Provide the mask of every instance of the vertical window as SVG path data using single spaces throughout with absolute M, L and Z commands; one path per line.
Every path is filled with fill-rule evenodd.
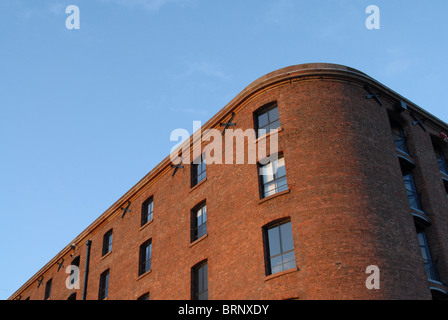
M 194 241 L 200 238 L 206 234 L 207 234 L 207 215 L 206 204 L 204 203 L 197 206 L 192 210 L 192 241 Z
M 142 227 L 144 225 L 153 219 L 153 197 L 151 197 L 145 201 L 142 206 L 142 210 L 141 225 Z
M 423 208 L 421 202 L 420 196 L 417 190 L 416 186 L 412 172 L 408 170 L 404 170 L 403 173 L 403 178 L 408 198 L 411 208 L 423 211 Z
M 437 271 L 433 260 L 432 260 L 426 234 L 423 228 L 417 226 L 417 232 L 418 240 L 426 272 L 428 279 L 431 280 L 439 281 L 439 279 Z
M 199 264 L 192 268 L 192 300 L 208 300 L 208 270 L 207 261 L 206 261 Z
M 397 122 L 393 121 L 391 121 L 392 132 L 396 149 L 407 154 L 409 154 L 409 152 L 404 132 L 402 128 Z
M 139 275 L 141 275 L 151 270 L 151 266 L 152 246 L 152 242 L 153 241 L 149 240 L 140 246 L 139 263 Z
M 203 153 L 200 158 L 196 159 L 193 163 L 191 167 L 192 172 L 191 173 L 192 179 L 191 183 L 192 187 L 196 185 L 202 181 L 206 178 L 206 163 L 205 156 Z
M 257 136 L 261 136 L 268 133 L 272 130 L 280 128 L 280 123 L 278 107 L 276 103 L 267 105 L 261 108 L 255 112 L 255 116 L 257 132 Z
M 112 249 L 113 230 L 112 229 L 110 230 L 104 234 L 103 239 L 103 243 L 102 254 L 103 256 L 110 252 Z
M 70 285 L 72 286 L 76 285 L 74 284 L 79 281 L 79 270 L 80 260 L 80 256 L 76 256 L 72 261 L 70 265 L 74 267 L 71 267 L 70 276 Z M 77 273 L 75 268 L 78 268 Z M 76 271 L 76 276 L 74 276 L 75 274 Z
M 103 300 L 107 298 L 108 297 L 109 281 L 109 269 L 105 271 L 100 275 L 99 292 L 98 299 L 101 300 Z
M 50 298 L 51 296 L 52 283 L 52 279 L 49 279 L 46 283 L 44 299 L 46 300 Z
M 266 251 L 265 253 L 266 257 L 266 270 L 268 275 L 273 274 L 296 267 L 291 222 L 281 222 L 264 228 L 265 247 Z
M 261 183 L 261 192 L 262 198 L 269 196 L 288 189 L 286 174 L 284 157 L 282 156 L 277 159 L 259 167 L 259 172 Z
M 447 175 L 448 175 L 448 167 L 447 163 L 446 158 L 442 149 L 443 148 L 437 147 L 435 145 L 435 152 L 438 165 L 441 172 Z

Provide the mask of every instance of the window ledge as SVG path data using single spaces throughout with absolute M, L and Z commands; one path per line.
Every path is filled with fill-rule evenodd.
M 297 267 L 296 267 L 294 268 L 293 268 L 279 272 L 266 276 L 265 275 L 264 281 L 268 281 L 275 278 L 288 274 L 293 273 L 300 271 L 301 270 Z
M 257 138 L 255 142 L 257 143 L 262 140 L 267 139 L 271 135 L 277 133 L 277 134 L 283 131 L 284 129 L 281 127 L 277 128 L 277 131 L 274 132 L 276 133 L 271 132 L 271 131 Z
M 208 237 L 208 233 L 204 235 L 200 238 L 196 240 L 189 244 L 189 246 L 190 248 L 194 246 L 198 243 L 202 241 Z
M 138 281 L 145 277 L 149 274 L 152 273 L 152 269 L 148 270 L 150 271 L 147 271 L 139 276 L 138 275 L 137 281 Z
M 195 185 L 196 186 L 191 187 L 190 191 L 188 192 L 192 192 L 193 190 L 197 190 L 196 189 L 207 181 L 207 178 L 204 179 Z
M 113 250 L 109 251 L 109 252 L 102 256 L 100 260 L 103 260 L 104 259 L 110 255 L 111 255 L 112 251 Z
M 429 279 L 428 280 L 428 281 L 434 284 L 443 285 L 441 286 L 445 285 L 441 282 L 437 280 Z
M 151 219 L 151 220 L 147 222 L 143 225 L 140 227 L 139 231 L 141 231 L 149 225 L 152 224 L 153 220 L 154 222 L 154 218 Z
M 291 190 L 288 187 L 288 189 L 277 193 L 261 199 L 259 200 L 258 204 L 262 204 L 263 203 L 279 196 L 283 196 L 282 195 L 290 193 Z

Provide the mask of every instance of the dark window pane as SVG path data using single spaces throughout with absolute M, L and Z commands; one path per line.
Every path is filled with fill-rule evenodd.
M 270 252 L 270 256 L 275 256 L 281 253 L 280 238 L 279 228 L 277 227 L 276 227 L 268 230 L 269 248 Z
M 280 125 L 279 114 L 277 105 L 274 105 L 270 107 L 266 109 L 267 108 L 263 108 L 258 112 L 257 113 L 257 118 L 256 116 L 257 122 L 258 136 L 260 136 L 271 131 L 272 130 L 280 127 Z
M 109 270 L 107 270 L 101 274 L 100 277 L 99 294 L 98 296 L 99 300 L 102 300 L 108 297 L 109 276 Z
M 267 252 L 269 264 L 269 274 L 274 274 L 278 272 L 294 268 L 295 266 L 294 246 L 293 241 L 292 231 L 290 221 L 285 223 L 276 225 L 267 229 L 268 252 Z
M 208 276 L 207 263 L 204 263 L 192 269 L 192 299 L 197 300 L 207 300 L 208 298 Z

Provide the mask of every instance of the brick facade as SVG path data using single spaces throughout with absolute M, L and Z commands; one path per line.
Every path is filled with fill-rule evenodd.
M 258 168 L 256 164 L 207 164 L 207 179 L 192 188 L 190 166 L 179 169 L 173 177 L 169 156 L 114 204 L 73 241 L 76 247 L 67 246 L 13 295 L 9 299 L 44 300 L 45 283 L 52 278 L 51 299 L 67 299 L 74 291 L 78 300 L 82 298 L 86 265 L 86 241 L 91 240 L 91 248 L 86 299 L 98 299 L 100 275 L 109 268 L 109 299 L 136 299 L 149 292 L 151 299 L 191 299 L 191 269 L 203 260 L 208 262 L 208 299 L 429 299 L 448 290 L 444 283 L 448 276 L 448 201 L 444 179 L 448 179 L 438 168 L 432 140 L 440 144 L 448 156 L 448 145 L 439 138 L 440 131 L 448 131 L 447 125 L 403 97 L 361 72 L 344 66 L 329 64 L 309 64 L 289 67 L 265 75 L 251 84 L 202 127 L 222 130 L 220 123 L 228 120 L 234 111 L 236 127 L 244 130 L 254 127 L 254 112 L 268 103 L 277 102 L 280 117 L 279 150 L 284 157 L 288 189 L 264 200 L 260 196 Z M 263 227 L 282 218 L 291 221 L 296 267 L 267 276 Z M 403 180 L 402 163 L 410 163 L 424 211 L 411 210 Z M 207 208 L 207 235 L 191 242 L 191 210 L 204 200 Z M 428 280 L 416 231 L 416 223 L 424 228 L 438 275 L 437 280 Z M 65 268 L 76 255 L 80 257 L 80 289 L 67 290 Z M 410 154 L 404 154 L 395 148 L 390 119 L 396 119 L 403 127 Z M 139 247 L 148 240 L 152 242 L 151 270 L 139 276 Z M 380 290 L 366 289 L 366 267 L 374 264 L 380 269 Z M 142 204 L 153 196 L 153 219 L 141 227 Z M 112 251 L 102 256 L 104 234 L 113 229 Z M 379 101 L 367 98 L 368 92 L 365 85 L 374 93 L 380 94 Z M 268 136 L 259 138 L 256 143 L 270 145 Z M 414 124 L 414 117 L 426 120 L 423 127 Z M 396 106 L 403 100 L 408 108 L 400 112 Z M 122 218 L 123 210 L 130 200 L 129 211 Z M 58 271 L 58 264 L 63 258 L 65 266 Z

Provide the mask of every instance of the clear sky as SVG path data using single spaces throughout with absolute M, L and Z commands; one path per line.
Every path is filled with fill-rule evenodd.
M 250 83 L 266 73 L 292 65 L 314 62 L 338 63 L 352 67 L 366 73 L 448 123 L 448 41 L 448 0 L 225 0 L 0 0 L 0 253 L 0 299 L 6 299 L 163 159 L 168 155 L 175 142 L 170 142 L 170 132 L 178 127 L 192 130 L 193 120 L 207 121 Z M 72 3 L 80 8 L 80 29 L 67 30 L 65 8 Z M 365 27 L 367 5 L 377 5 L 380 10 L 380 30 L 370 30 Z

